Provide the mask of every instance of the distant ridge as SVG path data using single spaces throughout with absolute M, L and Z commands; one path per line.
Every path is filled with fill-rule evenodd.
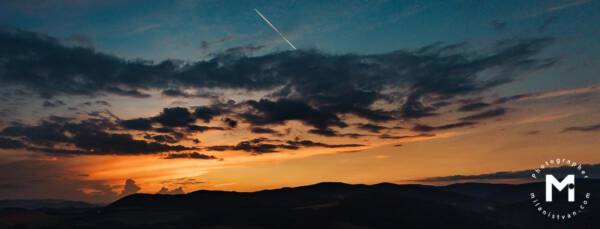
M 83 211 L 35 210 L 37 211 L 0 210 L 0 226 L 17 224 L 9 219 L 34 219 L 17 221 L 31 228 L 36 228 L 34 222 L 46 228 L 219 228 L 227 229 L 266 228 L 380 229 L 403 228 L 519 229 L 540 228 L 551 229 L 566 228 L 575 229 L 592 228 L 600 224 L 600 220 L 597 216 L 600 202 L 600 181 L 591 179 L 584 181 L 577 181 L 577 187 L 592 192 L 591 206 L 574 220 L 557 223 L 547 219 L 531 206 L 529 193 L 542 187 L 539 183 L 515 184 L 462 183 L 445 186 L 431 186 L 415 184 L 404 184 L 382 183 L 373 185 L 326 182 L 296 187 L 289 187 L 251 192 L 217 191 L 201 190 L 181 195 L 135 194 L 124 197 L 107 206 Z
M 85 202 L 79 201 L 75 201 L 55 199 L 16 199 L 14 200 L 0 200 L 0 208 L 11 208 L 34 209 L 52 209 L 75 208 L 93 208 L 101 206 L 99 205 L 93 204 Z

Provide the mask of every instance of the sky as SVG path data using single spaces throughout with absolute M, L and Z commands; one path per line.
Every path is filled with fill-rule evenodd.
M 600 130 L 600 24 L 600 2 L 592 0 L 526 1 L 213 1 L 172 0 L 168 1 L 12 0 L 0 2 L 0 196 L 4 199 L 52 198 L 107 203 L 134 192 L 176 194 L 202 189 L 248 191 L 312 184 L 327 181 L 354 183 L 432 183 L 497 178 L 497 172 L 509 172 L 514 178 L 552 158 L 565 158 L 597 167 Z M 292 49 L 254 10 L 262 12 L 296 48 Z

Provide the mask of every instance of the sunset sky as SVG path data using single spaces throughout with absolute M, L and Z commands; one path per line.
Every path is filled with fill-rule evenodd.
M 331 181 L 354 183 L 424 183 L 427 178 L 526 170 L 537 167 L 541 162 L 558 157 L 588 164 L 600 164 L 600 23 L 600 2 L 592 0 L 519 1 L 274 1 L 202 1 L 182 0 L 148 1 L 36 0 L 14 1 L 0 1 L 0 199 L 54 198 L 106 203 L 130 193 L 182 193 L 201 189 L 250 191 Z M 298 49 L 294 50 L 253 11 L 258 8 Z

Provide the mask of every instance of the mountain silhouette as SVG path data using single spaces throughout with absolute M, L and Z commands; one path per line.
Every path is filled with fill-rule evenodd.
M 445 186 L 403 185 L 384 183 L 373 185 L 353 185 L 341 183 L 320 183 L 307 186 L 250 192 L 207 191 L 203 190 L 180 195 L 138 194 L 130 195 L 104 207 L 90 208 L 84 211 L 48 209 L 30 210 L 13 208 L 0 210 L 0 228 L 7 228 L 272 228 L 453 228 L 596 228 L 599 224 L 597 205 L 600 192 L 600 180 L 577 180 L 577 189 L 592 193 L 590 203 L 582 213 L 570 220 L 554 220 L 546 218 L 533 207 L 528 193 L 543 190 L 543 183 L 534 183 L 514 185 L 508 184 L 465 183 Z M 569 207 L 568 203 L 562 203 L 553 207 Z M 579 194 L 577 199 L 584 198 Z

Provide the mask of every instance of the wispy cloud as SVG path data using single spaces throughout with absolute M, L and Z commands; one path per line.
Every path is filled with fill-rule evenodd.
M 551 98 L 567 96 L 571 96 L 583 94 L 595 93 L 600 92 L 600 84 L 590 86 L 567 89 L 562 89 L 550 91 L 542 92 L 521 94 L 510 96 L 500 98 L 495 101 L 496 104 L 499 104 L 511 101 L 517 101 L 534 100 Z
M 600 131 L 600 124 L 592 124 L 594 125 L 580 126 L 573 126 L 565 128 L 562 132 L 574 132 L 572 131 L 583 132 Z
M 590 0 L 575 0 L 571 1 L 564 1 L 559 4 L 557 4 L 551 5 L 541 9 L 536 9 L 536 11 L 525 16 L 526 18 L 531 17 L 541 16 L 541 15 L 553 13 L 560 11 L 569 9 L 575 7 L 590 3 L 593 2 Z
M 448 176 L 434 177 L 412 180 L 413 181 L 421 182 L 444 183 L 473 182 L 490 182 L 499 181 L 504 182 L 509 181 L 521 183 L 524 182 L 532 182 L 531 174 L 534 170 L 520 170 L 518 171 L 504 171 L 492 173 L 488 173 L 475 175 L 458 175 Z M 592 178 L 600 178 L 600 164 L 582 165 L 582 167 L 585 168 L 587 174 Z M 573 171 L 568 167 L 556 167 L 552 168 L 545 169 L 558 176 L 565 175 Z
M 130 33 L 131 34 L 137 34 L 144 33 L 148 31 L 160 28 L 162 25 L 158 23 L 154 23 L 152 24 L 148 24 L 141 26 L 138 27 L 133 29 Z
M 546 12 L 551 12 L 558 11 L 578 6 L 592 2 L 591 0 L 577 0 L 575 1 L 567 1 L 561 4 L 556 5 L 546 8 Z

